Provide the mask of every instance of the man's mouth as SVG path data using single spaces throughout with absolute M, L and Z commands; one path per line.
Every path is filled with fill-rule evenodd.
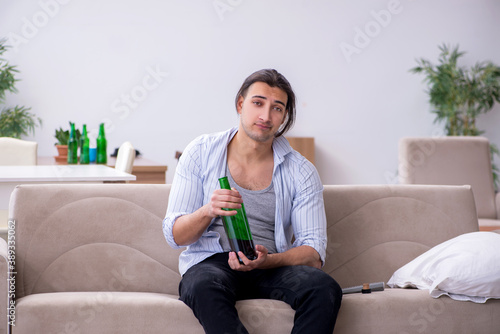
M 264 130 L 268 130 L 272 128 L 270 125 L 263 124 L 261 123 L 257 123 L 256 126 L 261 129 Z

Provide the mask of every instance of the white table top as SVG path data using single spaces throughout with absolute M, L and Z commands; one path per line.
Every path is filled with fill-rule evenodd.
M 136 176 L 102 165 L 37 165 L 35 166 L 0 166 L 0 183 L 15 183 L 44 182 L 92 182 L 115 181 L 131 181 L 136 180 Z

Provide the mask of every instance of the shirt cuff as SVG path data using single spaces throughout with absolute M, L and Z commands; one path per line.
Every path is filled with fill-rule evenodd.
M 173 226 L 176 220 L 181 216 L 182 216 L 188 213 L 178 212 L 176 213 L 167 214 L 163 221 L 162 226 L 164 236 L 167 242 L 172 248 L 177 249 L 184 247 L 177 244 L 174 239 L 173 232 Z

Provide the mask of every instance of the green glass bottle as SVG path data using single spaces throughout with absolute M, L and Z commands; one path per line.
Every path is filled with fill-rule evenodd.
M 67 160 L 68 164 L 77 164 L 78 162 L 78 144 L 75 133 L 75 124 L 70 122 L 70 136 L 68 142 L 68 153 Z
M 247 218 L 243 202 L 242 207 L 236 210 L 237 214 L 233 216 L 222 216 L 225 230 L 232 250 L 238 254 L 239 251 L 243 252 L 249 260 L 253 260 L 257 258 L 254 244 Z M 231 189 L 229 182 L 227 177 L 221 177 L 219 181 L 221 189 Z M 231 211 L 236 209 L 226 209 L 224 208 L 223 210 Z
M 99 164 L 106 164 L 107 162 L 107 141 L 105 136 L 104 123 L 100 124 L 99 132 L 98 136 L 96 140 L 97 145 L 97 149 L 96 162 Z
M 90 161 L 89 154 L 90 156 L 89 149 L 89 139 L 88 137 L 86 124 L 83 125 L 83 130 L 82 134 L 80 138 L 80 164 L 89 164 L 89 159 Z

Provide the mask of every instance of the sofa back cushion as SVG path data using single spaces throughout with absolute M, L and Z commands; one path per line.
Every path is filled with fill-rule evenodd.
M 461 234 L 478 230 L 478 225 L 474 201 L 470 186 L 381 185 L 364 185 L 350 186 L 325 186 L 324 196 L 328 225 L 328 237 L 327 258 L 323 269 L 338 281 L 342 287 L 346 287 L 375 282 L 387 282 L 395 270 L 436 245 Z
M 10 213 L 15 222 L 16 248 L 16 294 L 18 298 L 34 293 L 80 291 L 139 291 L 164 293 L 176 295 L 181 277 L 178 272 L 178 258 L 181 251 L 170 248 L 163 237 L 162 224 L 167 205 L 170 185 L 110 184 L 81 185 L 23 185 L 16 188 L 11 196 Z M 470 186 L 374 185 L 327 186 L 324 192 L 325 205 L 328 223 L 328 239 L 327 258 L 323 269 L 337 280 L 344 287 L 370 282 L 387 281 L 397 269 L 437 244 L 461 234 L 478 230 L 474 201 Z
M 84 291 L 139 291 L 177 294 L 180 277 L 178 270 L 178 256 L 181 250 L 172 250 L 163 238 L 162 223 L 166 210 L 170 185 L 110 184 L 80 185 L 21 185 L 16 188 L 11 196 L 10 216 L 15 222 L 16 248 L 16 294 L 18 298 L 31 294 L 49 292 Z

